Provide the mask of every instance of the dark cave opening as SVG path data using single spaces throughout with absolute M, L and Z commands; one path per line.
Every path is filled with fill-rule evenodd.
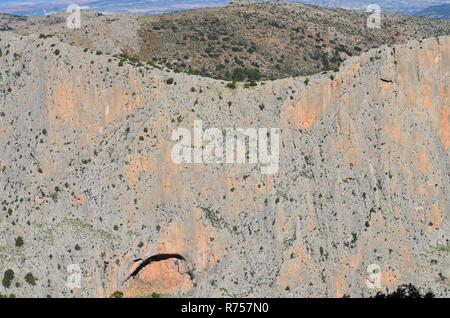
M 185 261 L 186 260 L 182 255 L 178 254 L 157 254 L 149 257 L 142 261 L 142 262 L 128 277 L 124 282 L 124 283 L 130 279 L 132 276 L 134 279 L 143 268 L 152 263 L 162 261 L 169 259 L 176 259 Z M 135 262 L 143 260 L 139 258 L 134 261 Z

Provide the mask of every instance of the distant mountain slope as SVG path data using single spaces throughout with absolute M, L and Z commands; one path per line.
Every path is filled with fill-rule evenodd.
M 449 1 L 447 0 L 375 0 L 377 1 L 371 0 L 298 0 L 298 1 L 309 4 L 313 4 L 323 6 L 327 6 L 350 9 L 355 10 L 366 10 L 368 6 L 372 4 L 378 4 L 383 11 L 394 12 L 413 15 L 418 12 L 430 6 L 443 4 Z
M 48 14 L 52 12 L 59 12 L 65 10 L 69 4 L 77 3 L 103 13 L 126 13 L 151 14 L 164 13 L 183 10 L 212 7 L 222 7 L 227 5 L 228 0 L 153 0 L 149 1 L 135 0 L 74 0 L 70 1 L 56 0 L 51 1 L 45 0 L 35 0 L 31 1 L 23 0 L 0 0 L 0 12 L 23 15 L 33 15 L 40 16 Z M 403 13 L 404 14 L 414 14 L 427 7 L 433 5 L 437 5 L 447 2 L 443 0 L 350 0 L 286 0 L 292 2 L 299 2 L 316 5 L 357 10 L 366 10 L 367 6 L 374 3 L 379 4 L 383 11 Z M 266 0 L 256 0 L 261 2 Z
M 234 7 L 216 8 L 179 12 L 156 16 L 150 15 L 139 18 L 139 36 L 142 40 L 139 57 L 145 60 L 150 59 L 158 63 L 167 63 L 183 71 L 191 70 L 214 76 L 240 80 L 245 78 L 245 72 L 236 72 L 235 70 L 252 69 L 262 74 L 263 78 L 279 78 L 301 74 L 313 73 L 325 70 L 338 68 L 341 62 L 347 58 L 383 44 L 390 44 L 437 35 L 450 34 L 450 23 L 441 24 L 434 21 L 396 14 L 387 13 L 383 14 L 383 26 L 379 29 L 367 29 L 367 13 L 347 10 L 284 2 L 285 3 L 261 3 L 241 8 Z
M 432 18 L 441 19 L 450 19 L 450 3 L 441 5 L 433 6 L 432 6 L 421 11 L 416 14 L 418 16 L 428 17 Z
M 450 34 L 450 21 L 442 21 L 390 13 L 383 13 L 383 23 L 380 29 L 367 29 L 367 13 L 295 3 L 261 3 L 244 7 L 213 8 L 183 11 L 161 15 L 100 15 L 90 11 L 85 12 L 82 21 L 83 27 L 79 30 L 69 30 L 64 23 L 64 14 L 16 21 L 14 29 L 22 34 L 39 33 L 56 35 L 66 41 L 104 52 L 117 54 L 122 53 L 141 60 L 167 66 L 180 71 L 233 80 L 247 80 L 263 78 L 280 78 L 304 74 L 316 73 L 324 70 L 337 69 L 343 60 L 384 44 L 402 43 L 408 40 Z M 35 19 L 41 19 L 39 24 Z

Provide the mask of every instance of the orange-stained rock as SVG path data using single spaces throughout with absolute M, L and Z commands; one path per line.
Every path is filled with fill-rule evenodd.
M 6 114 L 0 118 L 0 234 L 0 266 L 14 270 L 18 279 L 30 271 L 38 277 L 36 286 L 13 287 L 6 292 L 21 296 L 88 296 L 108 297 L 118 290 L 128 297 L 150 296 L 154 293 L 168 296 L 239 297 L 295 296 L 368 297 L 410 283 L 444 297 L 449 295 L 445 272 L 450 265 L 447 249 L 450 241 L 448 149 L 450 37 L 441 37 L 378 48 L 344 61 L 340 71 L 278 80 L 258 82 L 256 87 L 245 88 L 241 82 L 232 90 L 223 81 L 126 63 L 111 55 L 92 52 L 60 41 L 57 37 L 19 36 L 11 32 L 1 32 L 0 50 L 10 53 L 0 56 L 0 64 L 12 74 L 22 71 L 20 77 L 0 81 L 0 111 Z M 176 164 L 171 158 L 172 130 L 182 127 L 192 131 L 194 120 L 201 120 L 205 128 L 280 128 L 280 152 L 278 173 L 263 176 L 260 164 Z M 152 263 L 143 268 L 136 277 L 127 279 L 140 262 L 152 256 L 166 253 L 179 255 L 180 260 L 170 259 Z M 71 292 L 67 285 L 68 265 L 79 264 L 82 286 Z M 367 270 L 372 264 L 380 268 L 381 288 L 371 289 L 366 285 Z M 14 246 L 17 236 L 24 237 L 24 246 Z

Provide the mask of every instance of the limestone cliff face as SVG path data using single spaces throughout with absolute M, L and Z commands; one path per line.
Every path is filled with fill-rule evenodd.
M 15 273 L 8 286 L 0 286 L 0 293 L 21 296 L 108 296 L 119 289 L 127 296 L 140 296 L 155 293 L 192 296 L 369 296 L 407 282 L 431 290 L 439 296 L 449 296 L 450 262 L 449 101 L 450 37 L 431 38 L 393 47 L 382 47 L 346 61 L 339 72 L 265 82 L 246 88 L 239 82 L 236 89 L 227 88 L 225 82 L 124 63 L 112 56 L 92 52 L 49 38 L 2 33 L 0 39 L 0 227 L 0 276 L 9 268 Z M 275 175 L 262 175 L 257 165 L 175 164 L 171 157 L 171 132 L 178 127 L 192 127 L 194 120 L 202 120 L 204 127 L 280 128 L 280 169 Z M 164 253 L 180 254 L 185 260 L 172 258 L 148 265 L 135 276 L 125 281 L 139 263 L 134 260 Z M 81 269 L 81 289 L 67 288 L 67 267 L 77 263 Z M 381 286 L 372 290 L 366 286 L 367 269 L 372 263 L 380 268 Z M 24 278 L 28 272 L 36 278 L 34 284 Z

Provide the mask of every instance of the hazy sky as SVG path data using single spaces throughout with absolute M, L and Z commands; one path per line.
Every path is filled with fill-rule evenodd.
M 141 13 L 157 13 L 188 9 L 216 6 L 223 6 L 229 1 L 225 0 L 0 0 L 0 12 L 15 14 L 43 15 L 47 13 L 64 10 L 70 4 L 84 5 L 102 12 L 118 12 Z M 291 0 L 295 1 L 313 4 L 334 6 L 347 8 L 360 9 L 369 4 L 378 4 L 383 8 L 387 10 L 397 10 L 402 12 L 406 12 L 411 9 L 418 9 L 436 4 L 450 3 L 450 0 Z
M 81 6 L 85 6 L 105 12 L 143 12 L 147 11 L 162 12 L 212 6 L 220 6 L 226 4 L 227 0 L 45 0 L 0 0 L 0 12 L 20 14 L 28 14 L 31 12 L 38 15 L 40 10 L 42 14 L 51 12 L 64 10 L 69 4 L 77 4 Z

